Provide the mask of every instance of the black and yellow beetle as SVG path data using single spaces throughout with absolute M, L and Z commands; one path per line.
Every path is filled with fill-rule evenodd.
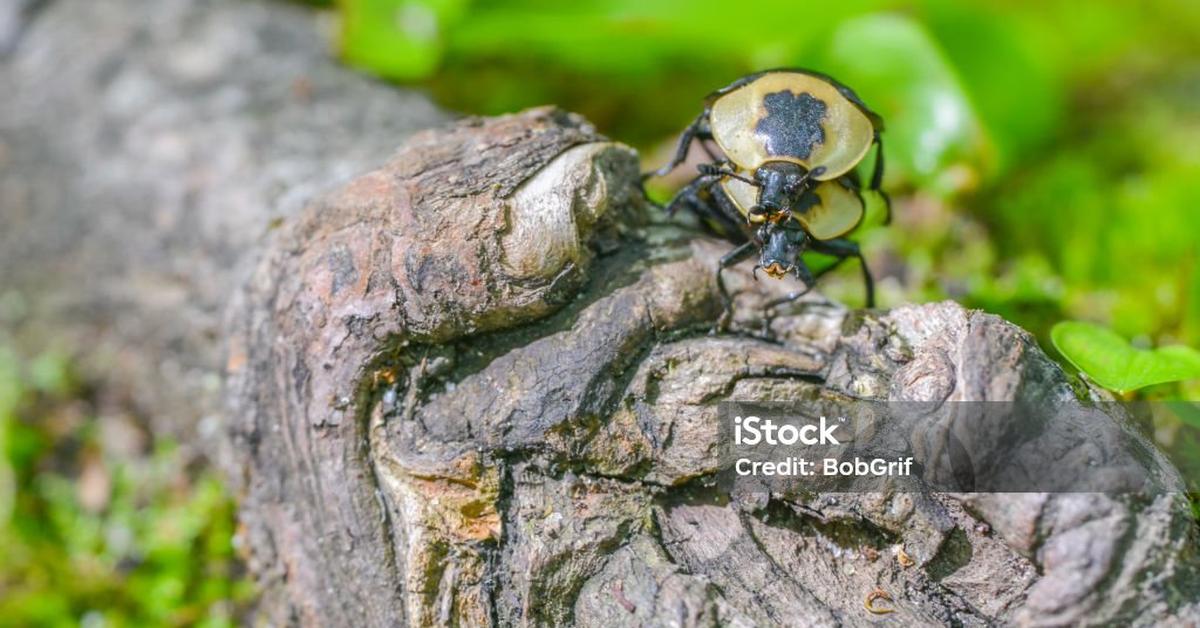
M 776 69 L 747 76 L 707 96 L 703 112 L 685 129 L 672 161 L 646 176 L 664 176 L 686 159 L 691 144 L 698 139 L 713 161 L 699 166 L 700 175 L 674 197 L 667 208 L 670 213 L 687 207 L 739 246 L 722 259 L 717 279 L 727 306 L 729 302 L 720 271 L 759 252 L 759 267 L 775 279 L 793 273 L 805 283 L 805 290 L 790 296 L 791 300 L 809 291 L 816 279 L 799 257 L 806 249 L 834 256 L 839 262 L 857 256 L 863 267 L 867 306 L 874 307 L 873 281 L 857 244 L 841 237 L 856 227 L 865 213 L 856 167 L 876 145 L 875 168 L 868 188 L 890 203 L 880 188 L 883 176 L 882 117 L 870 110 L 852 90 L 824 74 L 804 70 Z M 725 156 L 719 159 L 706 142 L 714 141 Z

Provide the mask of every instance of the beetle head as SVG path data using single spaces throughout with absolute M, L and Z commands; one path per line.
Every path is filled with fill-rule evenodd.
M 790 216 L 791 209 L 808 187 L 811 176 L 821 170 L 808 171 L 798 164 L 785 161 L 772 161 L 764 164 L 755 171 L 754 178 L 758 188 L 757 204 L 749 210 L 750 220 L 754 222 L 777 222 Z
M 783 222 L 763 222 L 756 234 L 760 244 L 760 259 L 756 268 L 762 268 L 771 278 L 780 279 L 796 269 L 796 263 L 806 244 L 806 235 L 803 230 L 789 227 Z

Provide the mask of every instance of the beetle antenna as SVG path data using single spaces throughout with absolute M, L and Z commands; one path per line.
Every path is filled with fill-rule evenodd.
M 806 183 L 814 177 L 819 176 L 825 172 L 826 168 L 823 166 L 819 166 L 819 167 L 806 171 L 801 178 L 800 183 Z
M 752 272 L 752 276 L 755 281 L 758 281 L 757 276 L 757 271 L 761 268 L 762 268 L 761 264 L 757 264 L 753 267 Z

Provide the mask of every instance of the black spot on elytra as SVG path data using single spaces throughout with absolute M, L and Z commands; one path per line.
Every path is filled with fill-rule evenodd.
M 821 123 L 827 109 L 825 103 L 806 92 L 798 95 L 787 90 L 767 94 L 763 100 L 767 113 L 756 125 L 755 131 L 765 138 L 766 151 L 771 155 L 781 155 L 805 159 L 809 157 L 815 145 L 823 143 L 825 138 Z

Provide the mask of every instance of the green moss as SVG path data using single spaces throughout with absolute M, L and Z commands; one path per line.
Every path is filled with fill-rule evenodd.
M 151 437 L 130 417 L 95 418 L 89 394 L 62 355 L 46 354 L 24 363 L 0 345 L 0 623 L 10 625 L 66 626 L 102 620 L 108 625 L 234 625 L 254 593 L 234 553 L 235 509 L 227 490 L 214 471 L 170 440 Z

